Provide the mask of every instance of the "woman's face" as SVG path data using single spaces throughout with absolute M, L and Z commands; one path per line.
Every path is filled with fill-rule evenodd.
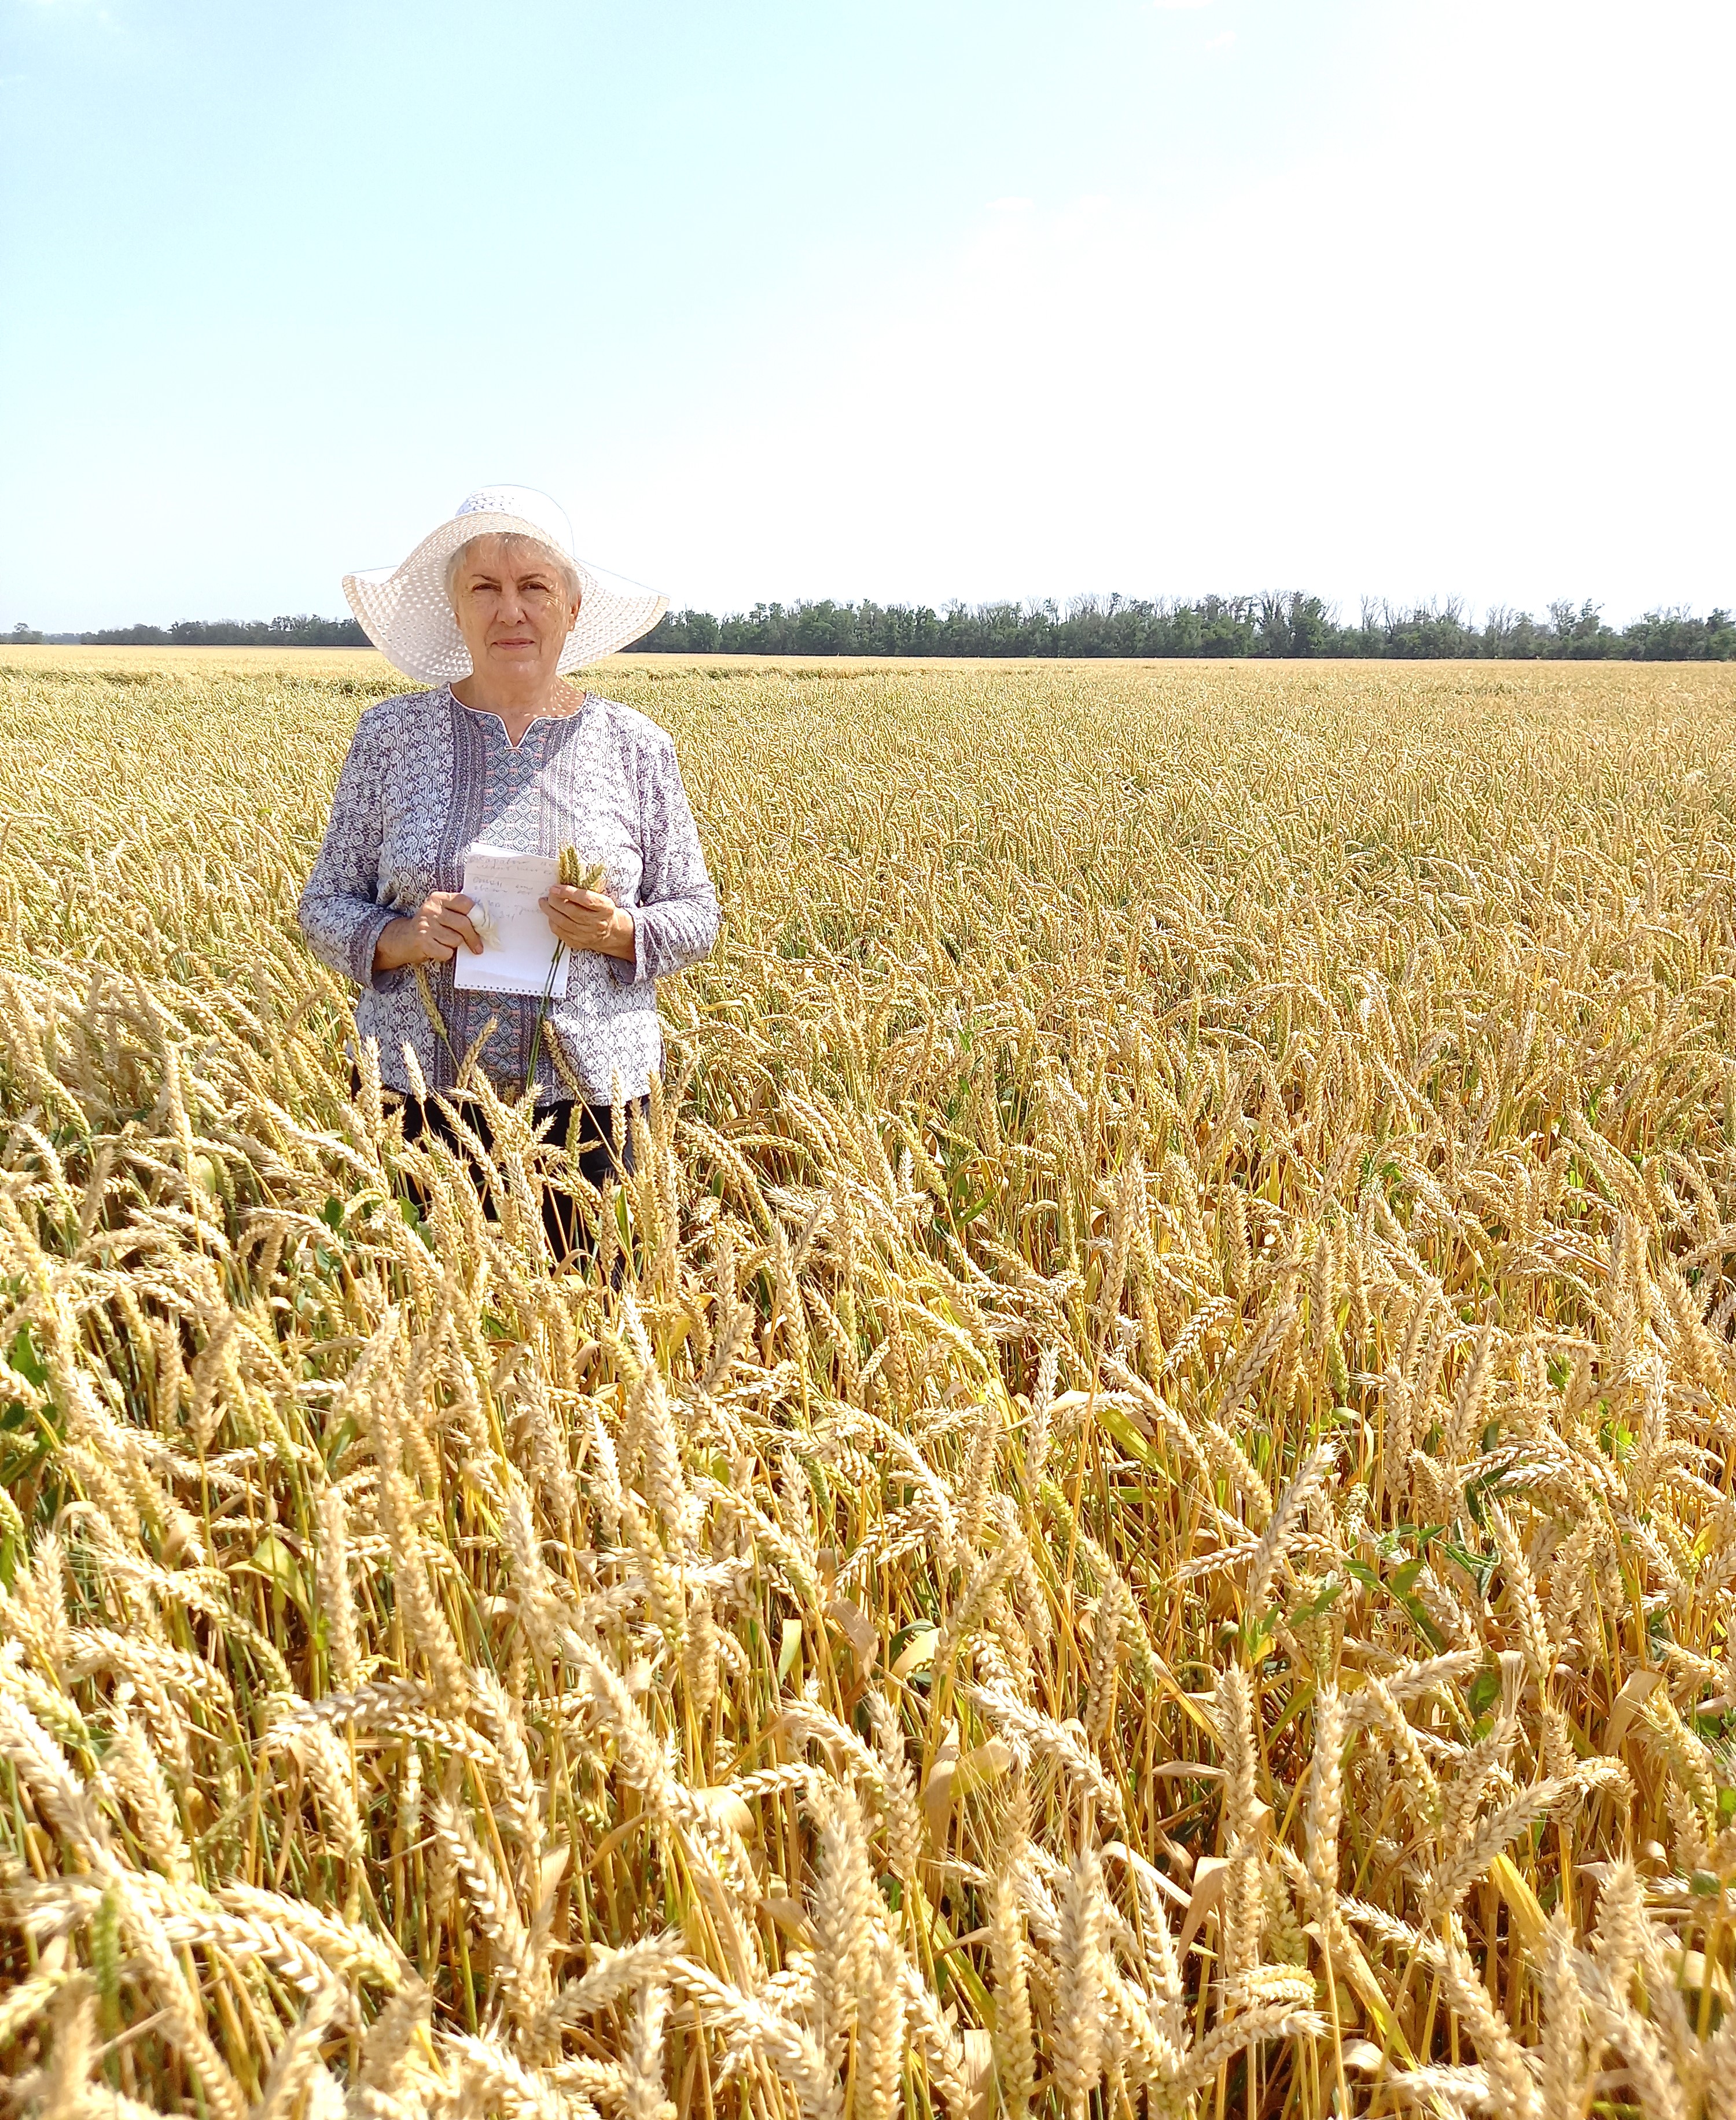
M 552 679 L 562 646 L 576 618 L 578 606 L 569 596 L 560 570 L 548 555 L 527 542 L 485 535 L 466 546 L 453 584 L 454 616 L 477 675 Z

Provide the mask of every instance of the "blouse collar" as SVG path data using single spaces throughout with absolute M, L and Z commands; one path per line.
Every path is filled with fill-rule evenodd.
M 587 709 L 593 696 L 587 689 L 578 695 L 576 702 L 567 712 L 560 714 L 538 714 L 528 723 L 518 745 L 513 745 L 508 737 L 509 748 L 517 750 L 544 723 L 560 725 L 578 719 Z M 458 698 L 449 680 L 441 687 L 449 703 L 464 713 L 482 720 L 494 720 L 505 737 L 506 728 L 500 716 L 493 710 L 472 708 Z

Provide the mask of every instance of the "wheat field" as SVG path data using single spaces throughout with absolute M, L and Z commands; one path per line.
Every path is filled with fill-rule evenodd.
M 347 993 L 301 947 L 292 909 L 357 711 L 401 686 L 374 656 L 10 649 L 0 673 L 0 2077 L 23 2113 L 579 2115 L 579 2120 L 1087 2120 L 1289 2113 L 1736 2114 L 1736 675 L 1716 667 L 611 664 L 597 684 L 672 729 L 727 915 L 717 955 L 663 991 L 670 1062 L 626 1183 L 581 1198 L 598 1251 L 584 1273 L 552 1270 L 536 1196 L 572 1181 L 564 1149 L 502 1108 L 492 1220 L 464 1173 L 347 1083 Z

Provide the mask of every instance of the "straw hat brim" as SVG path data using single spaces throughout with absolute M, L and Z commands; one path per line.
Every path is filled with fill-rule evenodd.
M 516 514 L 479 512 L 453 518 L 438 527 L 397 568 L 355 573 L 343 578 L 343 589 L 351 609 L 369 638 L 398 669 L 431 686 L 471 675 L 473 665 L 447 599 L 444 578 L 447 561 L 462 546 L 479 537 L 508 533 L 525 536 L 548 550 L 560 551 L 546 528 Z M 653 627 L 668 607 L 666 596 L 619 579 L 562 553 L 580 579 L 580 606 L 576 621 L 562 648 L 556 669 L 565 673 L 617 652 Z

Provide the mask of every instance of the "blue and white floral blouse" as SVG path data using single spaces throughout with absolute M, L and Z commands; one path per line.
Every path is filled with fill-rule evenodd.
M 451 965 L 425 967 L 452 1049 L 431 1020 L 412 968 L 375 971 L 375 951 L 384 928 L 437 890 L 461 890 L 465 853 L 474 843 L 554 857 L 571 844 L 583 862 L 603 865 L 608 895 L 633 917 L 636 946 L 631 962 L 582 951 L 572 955 L 566 997 L 550 1003 L 548 1022 L 589 1100 L 644 1095 L 663 1057 L 654 982 L 707 955 L 719 932 L 719 908 L 668 735 L 637 712 L 589 693 L 570 717 L 538 718 L 515 749 L 498 717 L 463 706 L 448 686 L 379 701 L 363 714 L 340 776 L 323 846 L 298 905 L 300 923 L 316 956 L 361 987 L 356 1012 L 359 1036 L 376 1040 L 383 1081 L 407 1093 L 413 1087 L 403 1050 L 407 1044 L 431 1088 L 451 1089 L 455 1068 L 493 1016 L 499 1020 L 480 1058 L 489 1078 L 505 1087 L 522 1087 L 530 1061 L 539 997 L 455 991 Z M 547 1030 L 536 1070 L 538 1102 L 571 1096 L 549 1053 Z

